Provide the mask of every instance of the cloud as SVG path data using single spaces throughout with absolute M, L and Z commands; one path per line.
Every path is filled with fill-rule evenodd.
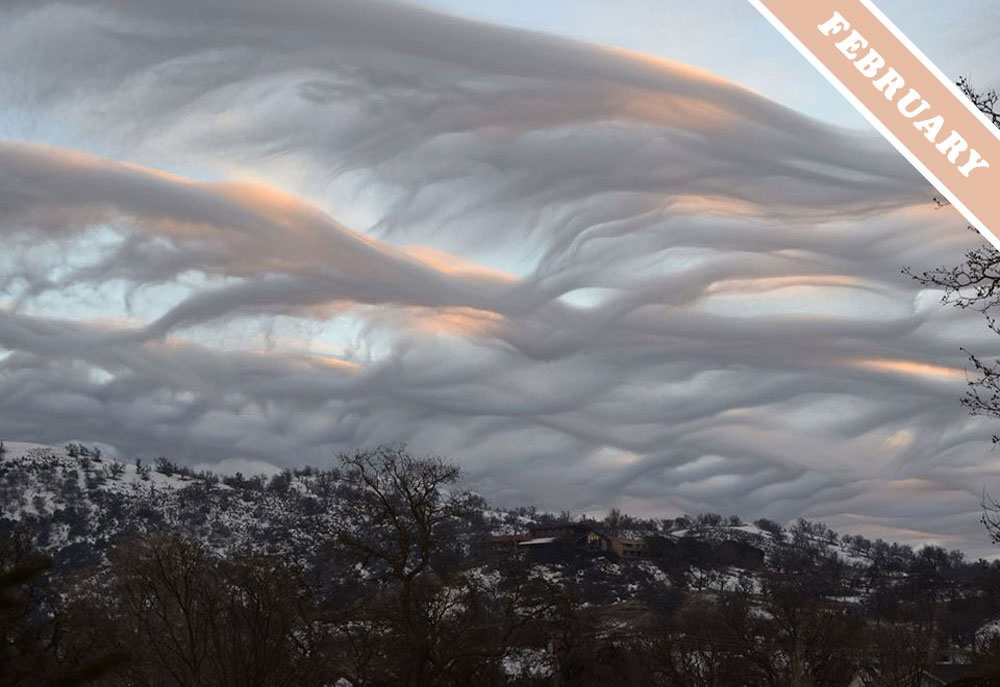
M 931 206 L 931 191 L 883 141 L 809 120 L 732 83 L 675 62 L 462 20 L 380 0 L 288 3 L 202 2 L 5 3 L 0 30 L 0 91 L 11 105 L 0 156 L 0 352 L 0 436 L 35 441 L 103 441 L 126 455 L 168 455 L 201 466 L 328 464 L 337 450 L 399 442 L 461 462 L 473 486 L 495 500 L 593 512 L 621 503 L 648 515 L 710 510 L 786 519 L 805 514 L 856 531 L 881 531 L 986 550 L 975 517 L 979 487 L 989 478 L 988 423 L 968 420 L 957 402 L 964 383 L 961 344 L 985 349 L 992 339 L 973 315 L 943 309 L 898 270 L 953 261 L 977 241 L 953 211 Z

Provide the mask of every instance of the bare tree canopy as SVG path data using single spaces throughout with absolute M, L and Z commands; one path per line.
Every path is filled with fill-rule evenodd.
M 984 315 L 988 327 L 1000 337 L 1000 323 L 996 315 L 1000 300 L 1000 252 L 987 242 L 966 253 L 964 261 L 956 266 L 943 266 L 917 273 L 908 268 L 903 271 L 922 285 L 943 290 L 943 302 L 959 308 L 979 311 Z M 967 391 L 961 402 L 974 415 L 1000 418 L 1000 359 L 983 357 L 978 353 L 967 351 L 972 369 L 967 384 Z M 964 77 L 958 81 L 958 85 L 973 104 L 991 120 L 994 125 L 1000 127 L 1000 113 L 997 109 L 1000 95 L 995 89 L 978 90 Z M 1000 545 L 1000 504 L 984 491 L 982 521 L 996 544 Z M 1000 443 L 1000 434 L 993 434 L 993 444 Z

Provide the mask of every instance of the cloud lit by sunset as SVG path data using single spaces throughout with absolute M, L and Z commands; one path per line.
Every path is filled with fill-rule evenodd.
M 363 1 L 277 3 L 270 0 L 183 0 L 168 13 L 153 0 L 86 0 L 69 4 L 15 0 L 0 7 L 0 235 L 0 437 L 51 444 L 96 442 L 125 457 L 169 455 L 188 465 L 223 466 L 236 460 L 281 467 L 329 463 L 337 451 L 404 442 L 415 452 L 447 456 L 461 465 L 472 487 L 495 501 L 599 512 L 624 502 L 639 515 L 713 511 L 779 519 L 816 516 L 836 527 L 983 550 L 976 499 L 992 463 L 990 422 L 969 418 L 959 404 L 967 361 L 959 346 L 996 346 L 977 314 L 946 308 L 900 270 L 955 263 L 977 240 L 953 208 L 934 208 L 932 189 L 886 143 L 846 115 L 828 122 L 801 104 L 833 93 L 819 75 L 802 69 L 769 81 L 730 51 L 731 73 L 720 75 L 693 41 L 665 41 L 656 55 L 642 34 L 611 46 L 611 29 L 584 23 L 563 29 L 543 8 L 519 22 L 502 17 L 515 3 Z M 761 45 L 778 41 L 767 23 L 746 21 Z M 923 512 L 914 495 L 936 501 L 935 512 Z M 34 49 L 59 44 L 67 60 Z M 944 480 L 950 464 L 963 466 L 959 478 Z

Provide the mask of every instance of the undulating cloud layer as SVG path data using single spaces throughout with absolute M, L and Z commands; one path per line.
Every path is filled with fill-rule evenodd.
M 52 3 L 4 2 L 0 26 L 0 233 L 0 437 L 20 440 L 104 442 L 126 456 L 172 455 L 187 463 L 233 470 L 260 460 L 278 467 L 330 463 L 336 451 L 396 441 L 459 461 L 473 486 L 500 504 L 531 503 L 595 514 L 613 505 L 651 516 L 708 510 L 785 519 L 803 515 L 867 535 L 988 550 L 977 523 L 978 491 L 1000 477 L 989 445 L 990 423 L 968 419 L 957 403 L 966 380 L 961 345 L 987 353 L 995 343 L 976 316 L 940 307 L 938 294 L 919 290 L 899 269 L 955 262 L 977 239 L 951 209 L 935 209 L 927 185 L 877 136 L 831 128 L 682 63 L 481 24 L 379 0 L 200 0 Z

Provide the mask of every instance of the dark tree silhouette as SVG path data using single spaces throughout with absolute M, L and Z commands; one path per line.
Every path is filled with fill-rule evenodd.
M 234 687 L 261 687 L 323 684 L 333 676 L 318 673 L 314 637 L 315 626 L 308 614 L 309 592 L 297 570 L 272 557 L 217 556 L 199 543 L 173 534 L 160 534 L 124 543 L 112 556 L 110 596 L 104 607 L 106 641 L 128 646 L 134 658 L 122 684 L 156 687 L 160 685 Z
M 953 266 L 942 266 L 917 273 L 906 267 L 903 271 L 922 285 L 942 289 L 944 293 L 943 302 L 962 309 L 979 311 L 983 314 L 990 329 L 1000 336 L 1000 322 L 997 318 L 997 310 L 1000 305 L 1000 252 L 987 242 L 966 253 L 961 264 Z M 974 352 L 963 349 L 968 355 L 973 374 L 967 383 L 967 391 L 961 402 L 973 415 L 1000 418 L 1000 359 L 985 358 Z M 978 90 L 964 77 L 958 81 L 958 85 L 969 100 L 996 125 L 1000 128 L 1000 94 L 995 89 Z M 996 543 L 1000 546 L 1000 509 L 995 501 L 984 493 L 982 520 Z M 1000 443 L 1000 434 L 993 434 L 994 445 Z
M 449 620 L 461 610 L 461 596 L 448 590 L 461 561 L 458 539 L 448 535 L 469 512 L 475 497 L 454 488 L 460 477 L 459 468 L 438 458 L 414 458 L 402 447 L 383 447 L 368 451 L 359 451 L 341 457 L 341 486 L 344 494 L 335 507 L 340 510 L 333 541 L 362 569 L 380 581 L 383 588 L 374 597 L 360 598 L 352 622 L 346 624 L 350 646 L 363 650 L 365 670 L 386 673 L 381 679 L 408 687 L 421 687 L 440 683 L 440 674 L 451 666 L 450 654 L 454 646 L 447 641 Z
M 90 683 L 113 672 L 127 660 L 127 653 L 107 646 L 88 647 L 82 652 L 79 645 L 72 646 L 76 639 L 60 601 L 60 596 L 48 577 L 53 564 L 50 557 L 36 550 L 30 537 L 25 532 L 16 529 L 0 532 L 0 683 L 6 687 L 35 687 L 41 685 L 68 687 Z

